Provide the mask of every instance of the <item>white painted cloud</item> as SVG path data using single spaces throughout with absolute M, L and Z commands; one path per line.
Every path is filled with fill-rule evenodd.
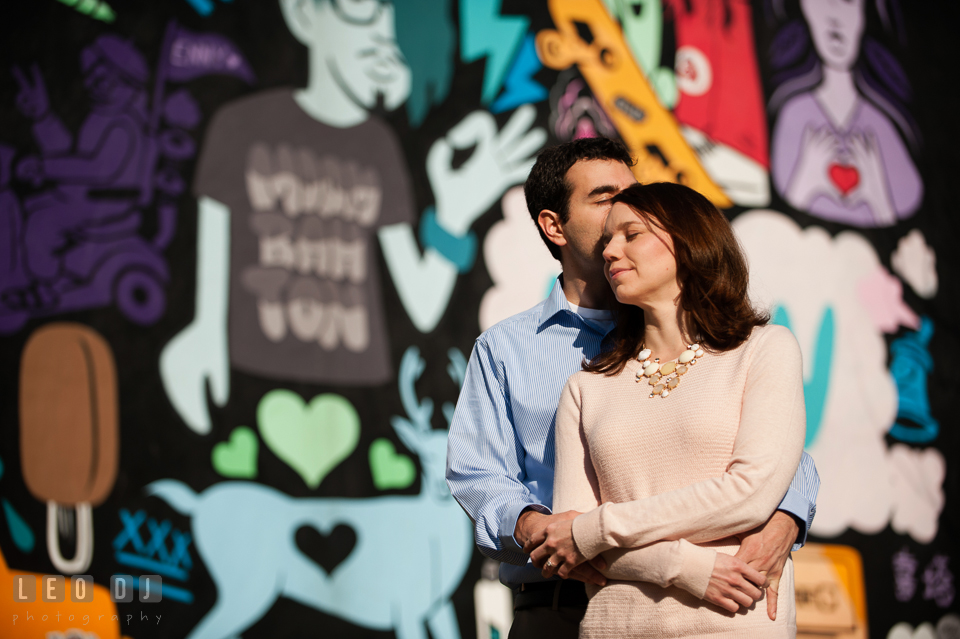
M 908 622 L 901 622 L 893 626 L 887 635 L 887 639 L 955 639 L 960 638 L 960 618 L 955 614 L 945 614 L 939 621 L 934 629 L 933 624 L 929 622 L 922 623 L 915 629 Z
M 929 299 L 935 296 L 938 289 L 938 279 L 936 269 L 936 256 L 934 250 L 927 244 L 921 231 L 914 229 L 900 240 L 896 249 L 891 257 L 891 263 L 894 271 L 906 281 L 920 297 Z
M 485 330 L 496 323 L 537 304 L 547 296 L 554 280 L 560 272 L 560 264 L 552 256 L 544 244 L 527 210 L 522 187 L 514 187 L 506 192 L 502 199 L 503 220 L 493 225 L 484 239 L 483 253 L 487 269 L 493 281 L 493 286 L 485 293 L 480 305 L 479 320 L 481 330 Z
M 814 457 L 822 483 L 812 533 L 831 538 L 850 528 L 869 534 L 876 534 L 890 524 L 898 531 L 926 544 L 935 536 L 943 500 L 944 459 L 935 448 L 917 452 L 905 446 L 888 447 L 883 437 L 895 420 L 898 401 L 896 385 L 886 366 L 887 350 L 882 333 L 896 331 L 897 325 L 916 326 L 917 316 L 904 304 L 899 286 L 891 286 L 892 275 L 882 267 L 872 246 L 859 234 L 845 231 L 832 238 L 819 226 L 803 230 L 789 218 L 774 211 L 753 211 L 740 216 L 732 223 L 750 260 L 752 300 L 763 307 L 783 306 L 803 352 L 805 373 L 808 382 L 817 372 L 817 341 L 827 307 L 832 309 L 835 329 L 827 390 L 822 397 L 823 416 L 817 425 L 814 410 L 808 410 L 808 451 Z M 815 385 L 808 387 L 808 397 L 816 398 Z

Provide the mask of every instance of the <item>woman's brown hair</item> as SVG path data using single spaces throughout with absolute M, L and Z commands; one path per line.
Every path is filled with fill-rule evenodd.
M 767 323 L 770 316 L 753 309 L 748 297 L 748 268 L 740 246 L 728 221 L 718 209 L 702 195 L 686 186 L 670 183 L 634 184 L 619 193 L 612 201 L 626 204 L 640 217 L 653 226 L 663 229 L 672 238 L 677 269 L 677 280 L 680 287 L 680 308 L 685 314 L 680 327 L 710 351 L 727 351 L 741 345 L 749 336 L 753 328 Z M 617 324 L 612 335 L 612 346 L 583 366 L 586 371 L 611 375 L 620 373 L 628 361 L 637 356 L 644 338 L 644 317 L 641 308 L 613 301 L 613 309 Z

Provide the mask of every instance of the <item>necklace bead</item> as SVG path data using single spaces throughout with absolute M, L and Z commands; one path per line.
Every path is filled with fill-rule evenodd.
M 637 356 L 640 366 L 636 373 L 636 381 L 646 378 L 651 387 L 649 398 L 658 396 L 662 399 L 668 397 L 670 392 L 679 387 L 681 376 L 687 373 L 692 365 L 696 364 L 698 359 L 704 356 L 705 352 L 698 343 L 688 345 L 688 349 L 681 353 L 677 360 L 660 363 L 660 358 L 652 357 L 652 351 L 641 344 L 641 350 Z

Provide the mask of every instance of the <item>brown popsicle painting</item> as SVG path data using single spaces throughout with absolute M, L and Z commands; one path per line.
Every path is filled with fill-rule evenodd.
M 20 377 L 20 442 L 22 470 L 27 487 L 33 496 L 42 501 L 67 506 L 88 503 L 95 506 L 103 502 L 112 489 L 116 478 L 119 450 L 118 407 L 116 372 L 112 351 L 102 336 L 88 327 L 74 323 L 53 323 L 39 328 L 29 339 L 22 354 Z

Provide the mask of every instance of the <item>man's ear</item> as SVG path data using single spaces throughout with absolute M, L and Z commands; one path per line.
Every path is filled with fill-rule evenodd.
M 317 0 L 280 0 L 280 8 L 288 28 L 297 40 L 309 47 L 314 44 L 315 38 L 313 33 Z
M 558 246 L 565 246 L 567 242 L 560 220 L 559 214 L 547 209 L 543 209 L 538 216 L 537 222 L 546 237 L 553 243 Z

